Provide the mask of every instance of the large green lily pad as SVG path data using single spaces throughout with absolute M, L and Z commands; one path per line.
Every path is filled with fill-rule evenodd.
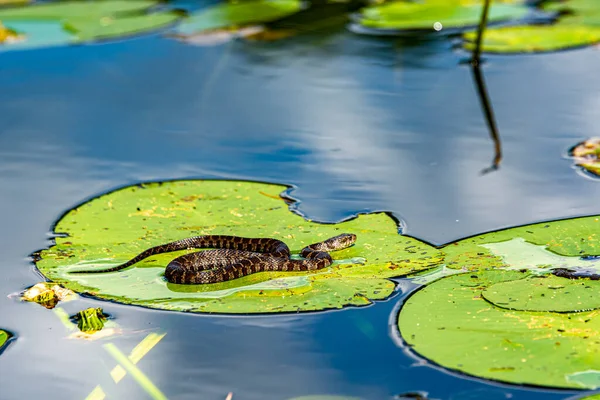
M 421 3 L 400 1 L 395 1 L 363 8 L 361 12 L 360 24 L 365 27 L 370 28 L 390 30 L 427 30 L 432 31 L 447 28 L 464 28 L 477 25 L 480 19 L 482 11 L 482 4 L 455 2 L 425 2 Z M 495 22 L 521 18 L 528 12 L 527 8 L 517 4 L 505 4 L 497 3 L 490 6 L 488 21 Z
M 398 325 L 403 338 L 414 351 L 442 366 L 480 377 L 514 383 L 569 388 L 595 388 L 600 380 L 600 305 L 597 295 L 600 283 L 586 278 L 572 280 L 551 275 L 552 268 L 563 268 L 600 272 L 600 260 L 591 256 L 600 254 L 600 219 L 596 216 L 529 225 L 485 234 L 444 246 L 445 264 L 459 273 L 436 280 L 418 291 L 407 300 L 399 314 Z
M 128 1 L 112 0 L 96 0 L 94 1 L 61 1 L 0 9 L 0 20 L 4 22 L 10 27 L 12 23 L 29 23 L 34 28 L 33 35 L 38 31 L 34 30 L 40 23 L 44 27 L 49 25 L 53 27 L 58 25 L 70 34 L 60 38 L 62 44 L 73 43 L 115 38 L 137 34 L 145 33 L 165 27 L 177 21 L 181 15 L 171 11 L 163 11 L 153 12 L 153 8 L 159 5 L 158 1 L 151 0 L 132 0 Z M 28 38 L 31 34 L 26 30 L 19 31 Z M 16 48 L 22 48 L 27 46 L 20 45 Z M 54 44 L 56 40 L 52 40 L 50 44 Z M 43 41 L 42 37 L 37 41 Z
M 515 53 L 548 52 L 588 46 L 600 42 L 600 27 L 571 25 L 572 24 L 558 24 L 556 25 L 532 26 L 506 27 L 487 29 L 484 33 L 482 43 L 482 50 L 491 53 Z M 477 32 L 469 32 L 464 34 L 465 46 L 468 50 L 473 50 Z
M 292 212 L 280 194 L 287 187 L 261 183 L 221 181 L 177 181 L 164 183 L 151 183 L 124 188 L 94 199 L 66 213 L 56 224 L 55 231 L 68 237 L 57 237 L 55 246 L 40 252 L 37 267 L 46 277 L 74 291 L 90 293 L 100 298 L 155 308 L 184 311 L 232 313 L 256 313 L 319 310 L 371 304 L 372 300 L 384 299 L 392 293 L 395 284 L 386 278 L 405 275 L 437 266 L 443 259 L 439 250 L 415 239 L 399 235 L 396 222 L 385 213 L 366 214 L 337 224 L 322 224 L 307 220 Z M 177 285 L 166 282 L 163 276 L 165 266 L 180 252 L 152 257 L 122 272 L 87 275 L 68 274 L 69 270 L 113 266 L 128 260 L 149 247 L 187 237 L 208 234 L 224 234 L 248 237 L 273 237 L 286 241 L 293 253 L 298 253 L 306 245 L 326 239 L 344 232 L 354 233 L 359 237 L 354 247 L 331 253 L 336 262 L 331 268 L 310 272 L 264 272 L 222 283 L 203 285 Z
M 558 2 L 547 2 L 541 5 L 546 11 L 555 12 L 561 12 L 557 23 L 550 25 L 524 26 L 516 26 L 487 29 L 484 33 L 482 44 L 482 51 L 493 53 L 514 53 L 547 52 L 578 48 L 600 43 L 600 2 L 593 0 L 570 0 Z M 474 49 L 474 44 L 477 33 L 472 31 L 464 34 L 464 47 L 470 50 Z

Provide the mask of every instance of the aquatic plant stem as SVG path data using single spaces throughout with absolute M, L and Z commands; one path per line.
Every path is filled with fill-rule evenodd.
M 480 63 L 480 58 L 482 37 L 486 27 L 490 3 L 491 3 L 491 0 L 485 0 L 480 20 L 478 28 L 476 42 L 471 61 L 472 66 L 478 66 Z
M 483 170 L 482 175 L 498 169 L 502 159 L 502 149 L 501 142 L 493 111 L 483 76 L 481 72 L 479 64 L 474 64 L 472 67 L 473 75 L 481 104 L 489 131 L 491 137 L 494 143 L 495 154 L 491 166 Z

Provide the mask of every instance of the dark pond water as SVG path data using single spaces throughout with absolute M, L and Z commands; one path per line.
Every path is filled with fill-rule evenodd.
M 99 342 L 69 341 L 64 327 L 51 311 L 6 297 L 41 280 L 27 255 L 49 245 L 51 226 L 64 211 L 90 197 L 138 181 L 189 178 L 250 179 L 295 185 L 301 213 L 321 221 L 337 221 L 359 212 L 382 210 L 393 212 L 405 224 L 404 232 L 438 245 L 476 233 L 543 220 L 600 213 L 600 183 L 579 175 L 563 155 L 569 147 L 588 136 L 596 135 L 600 103 L 600 52 L 593 48 L 555 54 L 489 58 L 483 69 L 498 120 L 505 156 L 500 170 L 481 176 L 480 171 L 489 165 L 494 153 L 469 68 L 458 64 L 465 56 L 444 39 L 415 43 L 357 36 L 342 29 L 271 43 L 236 42 L 212 47 L 192 47 L 157 35 L 106 44 L 0 53 L 0 325 L 19 337 L 0 357 L 1 399 L 84 399 L 97 384 L 113 399 L 149 398 L 129 375 L 116 385 L 108 374 L 116 364 Z M 225 317 L 163 312 L 84 299 L 63 306 L 70 313 L 87 306 L 102 306 L 129 334 L 111 340 L 126 354 L 151 330 L 166 332 L 166 336 L 138 365 L 170 399 L 224 399 L 229 391 L 235 399 L 284 399 L 311 394 L 353 395 L 365 399 L 387 399 L 406 391 L 426 391 L 435 399 L 563 399 L 575 392 L 547 391 L 492 383 L 450 374 L 410 356 L 399 345 L 391 324 L 403 291 L 392 298 L 365 308 L 313 314 L 248 317 Z

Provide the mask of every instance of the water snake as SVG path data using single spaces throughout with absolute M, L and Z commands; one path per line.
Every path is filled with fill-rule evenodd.
M 183 255 L 172 260 L 165 269 L 165 277 L 170 283 L 185 284 L 204 284 L 222 282 L 263 271 L 305 271 L 322 269 L 334 263 L 328 251 L 340 250 L 351 246 L 356 240 L 356 235 L 345 233 L 320 242 L 315 243 L 303 248 L 301 252 L 302 260 L 290 259 L 291 254 L 288 246 L 280 240 L 269 238 L 251 238 L 223 235 L 212 235 L 198 236 L 179 240 L 147 249 L 135 257 L 124 263 L 114 267 L 100 270 L 78 270 L 69 272 L 75 274 L 86 274 L 116 272 L 131 266 L 148 257 L 159 254 L 181 250 L 214 248 L 218 250 L 206 250 Z

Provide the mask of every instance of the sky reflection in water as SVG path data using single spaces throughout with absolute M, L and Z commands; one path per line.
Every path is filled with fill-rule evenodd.
M 500 170 L 483 176 L 478 173 L 491 162 L 493 151 L 469 68 L 456 65 L 464 55 L 452 51 L 444 40 L 399 48 L 391 40 L 367 39 L 343 32 L 325 37 L 298 38 L 275 44 L 233 43 L 215 47 L 191 47 L 159 36 L 103 45 L 58 48 L 2 54 L 0 105 L 0 257 L 1 281 L 0 323 L 20 336 L 0 360 L 0 386 L 7 399 L 48 395 L 52 398 L 83 398 L 99 383 L 111 398 L 141 398 L 142 391 L 130 377 L 115 386 L 108 373 L 115 363 L 100 345 L 63 340 L 64 328 L 52 313 L 34 304 L 21 304 L 5 296 L 39 280 L 25 256 L 49 243 L 46 234 L 61 213 L 89 197 L 136 181 L 187 178 L 252 179 L 295 185 L 300 211 L 317 220 L 335 221 L 363 211 L 389 210 L 406 223 L 406 233 L 439 244 L 480 232 L 537 221 L 599 212 L 599 182 L 580 177 L 562 156 L 572 144 L 594 134 L 600 102 L 599 53 L 594 49 L 547 55 L 491 58 L 483 69 L 503 141 L 504 159 Z M 430 367 L 418 367 L 389 337 L 388 319 L 398 297 L 370 308 L 310 315 L 267 317 L 212 317 L 153 311 L 88 300 L 64 307 L 71 313 L 85 306 L 103 306 L 128 331 L 160 328 L 169 334 L 140 363 L 140 367 L 171 399 L 223 399 L 229 390 L 239 399 L 280 399 L 314 393 L 347 394 L 375 400 L 408 390 L 428 390 L 433 397 L 452 398 L 483 392 L 487 398 L 564 398 L 565 394 L 537 394 L 527 390 L 456 378 Z M 126 354 L 145 334 L 139 332 L 113 340 Z

